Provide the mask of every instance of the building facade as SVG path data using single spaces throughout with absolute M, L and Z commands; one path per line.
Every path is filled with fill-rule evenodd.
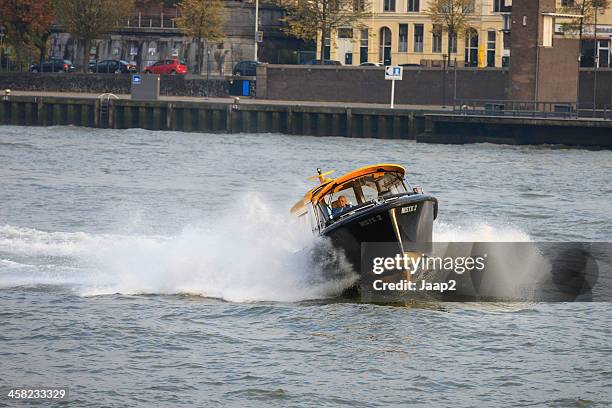
M 326 52 L 330 59 L 341 61 L 344 65 L 358 65 L 364 62 L 374 62 L 386 65 L 414 64 L 429 66 L 440 66 L 448 50 L 449 40 L 451 44 L 451 61 L 456 61 L 461 66 L 478 66 L 479 49 L 483 59 L 482 64 L 492 67 L 500 67 L 507 59 L 509 50 L 504 40 L 505 29 L 509 28 L 510 0 L 474 0 L 474 11 L 470 16 L 470 30 L 457 38 L 449 38 L 447 34 L 437 34 L 428 13 L 430 0 L 370 0 L 371 17 L 359 23 L 364 26 L 357 29 L 337 29 L 326 42 L 328 46 Z
M 197 45 L 191 38 L 184 36 L 173 20 L 179 15 L 175 7 L 150 10 L 138 10 L 128 19 L 118 22 L 116 27 L 109 35 L 95 41 L 89 51 L 89 60 L 121 59 L 135 63 L 141 69 L 159 60 L 177 57 L 183 60 L 188 66 L 190 73 L 195 73 Z M 223 30 L 226 37 L 205 49 L 202 73 L 209 72 L 214 75 L 225 75 L 230 74 L 234 65 L 241 60 L 254 60 L 254 40 L 255 4 L 251 1 L 225 0 L 225 7 L 228 17 Z M 304 42 L 286 35 L 282 30 L 282 18 L 285 12 L 274 4 L 262 2 L 259 6 L 259 28 L 263 33 L 263 42 L 258 45 L 258 59 L 263 62 L 278 63 L 296 63 L 298 51 L 304 48 Z M 79 49 L 79 43 L 71 39 L 70 34 L 64 32 L 60 26 L 55 26 L 50 39 L 49 56 L 78 61 L 84 50 Z
M 474 0 L 474 10 L 470 18 L 471 29 L 456 39 L 449 39 L 447 34 L 437 35 L 427 11 L 430 5 L 430 0 L 370 0 L 371 18 L 359 22 L 362 27 L 354 28 L 348 27 L 337 30 L 325 41 L 326 45 L 325 56 L 330 59 L 339 61 L 345 65 L 358 65 L 364 62 L 381 63 L 385 65 L 416 64 L 426 66 L 442 66 L 444 57 L 448 52 L 448 45 L 451 41 L 451 62 L 456 59 L 458 66 L 478 66 L 479 53 L 482 60 L 480 66 L 495 67 L 505 66 L 509 63 L 510 51 L 510 37 L 512 0 Z M 597 44 L 597 59 L 600 67 L 610 67 L 612 63 L 612 8 L 598 13 Z M 583 66 L 593 66 L 595 41 L 592 26 L 585 28 L 583 39 Z M 558 12 L 571 4 L 572 0 L 556 0 Z M 562 33 L 562 24 L 557 24 L 556 29 L 557 34 Z
M 601 68 L 607 68 L 612 67 L 612 7 L 604 10 L 599 9 L 597 15 L 597 25 L 596 36 L 594 35 L 595 29 L 595 19 L 593 18 L 589 23 L 584 25 L 581 46 L 581 67 L 592 67 L 596 65 Z M 563 11 L 568 10 L 571 6 L 576 4 L 574 0 L 557 0 L 557 10 Z M 555 30 L 557 34 L 564 34 L 569 37 L 578 37 L 578 33 L 566 31 L 562 23 L 555 24 Z

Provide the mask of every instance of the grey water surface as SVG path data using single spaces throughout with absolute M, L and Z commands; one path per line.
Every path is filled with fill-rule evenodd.
M 343 287 L 352 283 L 350 270 L 334 283 L 321 280 L 318 263 L 298 255 L 300 248 L 324 244 L 294 226 L 287 211 L 313 184 L 305 179 L 319 167 L 339 173 L 379 161 L 403 164 L 409 181 L 440 199 L 440 213 L 433 233 L 436 241 L 610 241 L 612 237 L 612 152 L 526 146 L 468 145 L 464 146 L 416 144 L 412 141 L 307 137 L 270 134 L 208 134 L 57 127 L 4 127 L 0 128 L 0 386 L 0 406 L 26 406 L 34 403 L 10 401 L 5 394 L 11 388 L 68 387 L 73 406 L 277 406 L 281 407 L 472 406 L 542 406 L 579 407 L 612 405 L 611 303 L 418 303 L 403 307 L 365 304 L 336 297 Z M 45 401 L 43 406 L 64 404 Z

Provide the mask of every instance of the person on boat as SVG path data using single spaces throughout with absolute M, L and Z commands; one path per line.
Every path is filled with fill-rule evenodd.
M 335 203 L 336 205 L 333 206 L 332 211 L 332 216 L 336 216 L 340 215 L 347 210 L 351 208 L 351 206 L 348 201 L 346 197 L 347 196 L 341 195 Z

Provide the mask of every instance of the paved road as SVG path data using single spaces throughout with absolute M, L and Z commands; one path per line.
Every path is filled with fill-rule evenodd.
M 281 105 L 304 106 L 329 107 L 371 108 L 386 109 L 390 108 L 388 104 L 349 103 L 347 102 L 324 102 L 302 101 L 255 99 L 241 97 L 239 103 L 244 104 Z M 11 95 L 22 96 L 36 96 L 86 98 L 98 98 L 99 93 L 52 92 L 28 91 L 12 91 Z M 222 98 L 214 97 L 210 98 L 200 97 L 174 96 L 160 96 L 159 100 L 170 101 L 231 103 L 234 99 L 230 97 Z M 438 105 L 410 105 L 396 104 L 395 108 L 400 109 L 431 111 L 442 111 L 440 112 L 452 111 L 452 106 L 443 107 Z M 116 94 L 119 99 L 130 99 L 130 94 Z

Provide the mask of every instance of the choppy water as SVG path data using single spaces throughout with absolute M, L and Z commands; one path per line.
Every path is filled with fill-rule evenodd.
M 0 383 L 0 387 L 65 386 L 78 406 L 408 406 L 608 406 L 612 404 L 610 303 L 536 304 L 421 304 L 406 308 L 360 304 L 335 298 L 336 294 L 354 278 L 348 270 L 335 283 L 321 279 L 319 263 L 294 254 L 301 247 L 321 244 L 294 227 L 286 212 L 311 184 L 305 180 L 318 166 L 340 172 L 375 162 L 396 162 L 407 166 L 410 181 L 440 198 L 440 214 L 435 230 L 435 240 L 486 240 L 610 241 L 612 234 L 612 153 L 542 147 L 420 145 L 409 141 L 303 137 L 275 135 L 208 135 L 136 130 L 118 131 L 60 127 L 52 128 L 0 127 Z

